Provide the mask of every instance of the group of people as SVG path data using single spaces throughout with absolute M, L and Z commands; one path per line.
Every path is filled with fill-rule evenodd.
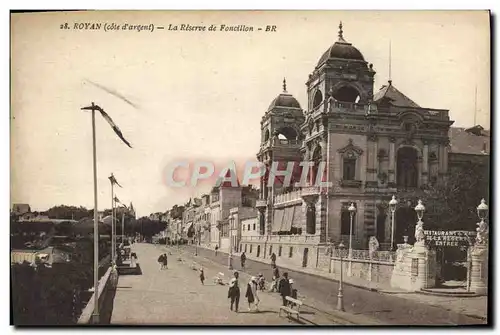
M 258 311 L 258 307 L 260 302 L 260 298 L 258 294 L 258 278 L 253 276 L 252 276 L 249 282 L 247 283 L 246 288 L 245 298 L 247 298 L 248 304 L 248 310 L 252 312 L 252 307 L 255 307 L 255 311 Z M 233 311 L 238 312 L 240 296 L 241 296 L 240 286 L 239 279 L 239 274 L 236 270 L 233 275 L 234 275 L 229 284 L 228 297 L 230 300 L 230 310 Z
M 163 254 L 158 257 L 158 262 L 160 266 L 160 270 L 168 269 L 168 258 L 166 253 Z

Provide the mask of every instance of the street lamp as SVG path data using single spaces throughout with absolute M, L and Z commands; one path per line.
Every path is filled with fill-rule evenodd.
M 419 201 L 418 199 L 418 203 L 416 207 L 415 206 L 415 210 L 417 214 L 418 220 L 419 220 L 418 223 L 422 223 L 422 221 L 423 215 L 425 211 L 425 207 L 420 199 Z
M 228 269 L 231 270 L 233 269 L 232 262 L 232 235 L 231 237 L 232 226 L 234 221 L 234 217 L 232 215 L 229 219 L 229 229 L 228 233 L 229 237 L 229 246 L 228 265 Z
M 342 242 L 338 245 L 339 250 L 340 262 L 340 279 L 339 283 L 338 296 L 337 309 L 340 311 L 345 311 L 343 301 L 343 259 L 342 254 L 343 256 L 343 250 L 344 246 Z
M 395 213 L 398 202 L 393 194 L 392 198 L 389 203 L 389 207 L 391 212 L 391 251 L 395 250 L 394 249 L 394 235 L 395 221 L 394 216 L 395 218 Z
M 484 222 L 484 220 L 486 217 L 488 213 L 488 207 L 485 202 L 485 199 L 483 198 L 480 205 L 478 205 L 477 210 L 478 217 L 480 218 L 481 222 Z
M 354 205 L 354 203 L 351 203 L 350 208 L 349 206 L 348 210 L 350 214 L 350 227 L 349 246 L 349 258 L 352 258 L 352 238 L 353 220 L 354 215 L 356 212 L 356 208 Z

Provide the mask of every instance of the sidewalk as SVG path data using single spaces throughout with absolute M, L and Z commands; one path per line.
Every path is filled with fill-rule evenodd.
M 427 295 L 416 292 L 410 292 L 379 283 L 372 282 L 358 278 L 344 276 L 343 279 L 344 284 L 359 288 L 384 294 L 389 294 L 406 299 L 423 303 L 442 308 L 482 320 L 486 320 L 487 316 L 487 296 L 473 297 L 447 297 Z M 292 264 L 283 258 L 278 258 L 277 263 L 278 267 L 308 274 L 314 276 L 325 278 L 334 281 L 338 282 L 340 277 L 326 271 L 315 269 L 302 268 Z M 247 255 L 247 259 L 266 264 L 271 264 L 270 258 L 257 258 Z M 242 253 L 233 253 L 233 257 L 239 257 Z M 206 249 L 213 250 L 213 249 L 200 246 Z M 227 255 L 226 251 L 222 253 Z
M 240 312 L 236 313 L 229 310 L 229 301 L 227 297 L 228 286 L 215 285 L 212 278 L 219 272 L 223 272 L 227 282 L 231 277 L 231 272 L 224 267 L 202 258 L 194 256 L 187 252 L 173 248 L 160 247 L 146 244 L 135 244 L 133 247 L 138 256 L 143 275 L 136 276 L 120 276 L 112 313 L 111 324 L 147 325 L 296 325 L 304 324 L 309 325 L 339 325 L 348 323 L 305 308 L 301 311 L 301 321 L 297 322 L 292 319 L 278 316 L 281 299 L 278 295 L 270 293 L 260 293 L 260 313 L 248 312 L 248 305 L 244 296 L 246 284 L 250 277 L 242 273 L 240 285 L 242 291 L 240 301 Z M 167 270 L 158 270 L 157 257 L 166 250 L 171 253 Z M 203 286 L 199 280 L 199 272 L 192 269 L 193 263 L 204 268 L 206 280 Z

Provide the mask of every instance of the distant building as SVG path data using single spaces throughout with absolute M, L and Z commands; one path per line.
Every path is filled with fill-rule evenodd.
M 29 204 L 13 204 L 12 211 L 13 214 L 16 215 L 21 215 L 32 212 Z

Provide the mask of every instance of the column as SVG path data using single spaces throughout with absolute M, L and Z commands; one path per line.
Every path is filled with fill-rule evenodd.
M 428 141 L 424 141 L 422 162 L 422 183 L 423 185 L 427 185 L 429 180 L 429 173 L 428 154 L 428 149 L 429 151 L 428 144 L 429 144 Z
M 377 168 L 376 164 L 377 158 L 377 139 L 375 135 L 370 135 L 368 138 L 367 166 L 366 171 L 367 172 L 366 179 L 366 187 L 377 187 L 378 184 L 377 179 Z
M 395 158 L 396 154 L 395 149 L 395 140 L 397 140 L 393 137 L 390 137 L 389 142 L 390 140 L 389 151 L 389 165 L 388 176 L 389 186 L 391 187 L 395 187 Z

